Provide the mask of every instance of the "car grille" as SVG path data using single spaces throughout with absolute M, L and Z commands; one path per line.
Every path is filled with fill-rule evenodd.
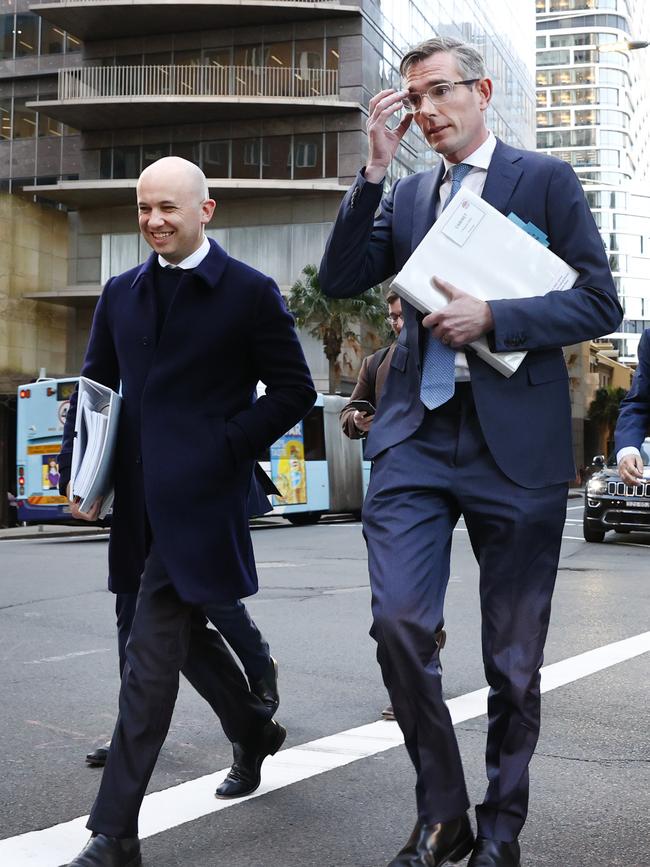
M 650 483 L 643 483 L 633 486 L 627 485 L 623 482 L 610 481 L 608 484 L 608 494 L 613 496 L 646 497 L 650 496 Z
M 645 512 L 641 511 L 632 513 L 631 510 L 618 511 L 614 510 L 608 510 L 603 516 L 603 525 L 612 527 L 619 526 L 650 528 L 650 510 Z

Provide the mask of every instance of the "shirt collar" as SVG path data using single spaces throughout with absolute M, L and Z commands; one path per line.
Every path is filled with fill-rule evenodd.
M 487 139 L 471 154 L 461 162 L 468 164 L 475 168 L 479 168 L 485 171 L 488 170 L 496 145 L 496 136 L 489 130 Z M 451 168 L 456 164 L 449 162 L 443 155 L 443 160 L 445 168 L 445 177 L 447 177 Z
M 196 268 L 210 252 L 210 244 L 208 238 L 204 237 L 202 244 L 199 248 L 179 263 L 174 266 L 161 255 L 158 255 L 158 262 L 161 268 L 170 266 L 179 268 L 185 270 Z

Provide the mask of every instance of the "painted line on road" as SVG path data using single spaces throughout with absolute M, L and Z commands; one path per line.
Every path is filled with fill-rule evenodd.
M 264 764 L 262 786 L 250 796 L 234 801 L 225 801 L 214 798 L 214 790 L 229 769 L 225 769 L 146 796 L 140 813 L 140 838 L 146 838 L 324 773 L 378 754 L 403 744 L 403 737 L 397 723 L 382 720 L 287 749 L 268 759 Z M 88 835 L 85 825 L 88 817 L 83 816 L 45 829 L 30 832 L 0 841 L 0 863 L 17 867 L 50 867 L 67 862 L 82 848 Z M 542 668 L 541 690 L 546 693 L 650 651 L 650 631 L 642 634 L 592 650 Z M 454 726 L 487 713 L 488 688 L 483 688 L 447 701 Z
M 68 660 L 68 659 L 112 651 L 112 648 L 104 648 L 100 649 L 96 649 L 84 651 L 71 652 L 66 654 L 28 661 L 24 661 L 24 664 L 39 664 L 56 662 Z

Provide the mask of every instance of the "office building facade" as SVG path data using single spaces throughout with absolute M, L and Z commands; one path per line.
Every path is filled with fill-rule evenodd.
M 649 103 L 650 49 L 627 50 L 627 42 L 650 38 L 650 7 L 645 0 L 537 0 L 537 148 L 571 163 L 584 184 L 586 195 L 602 234 L 626 316 L 619 332 L 609 336 L 621 360 L 634 365 L 641 332 L 650 325 L 650 107 Z
M 96 299 L 107 276 L 142 261 L 147 252 L 138 238 L 134 206 L 135 181 L 142 168 L 163 155 L 176 154 L 197 162 L 206 173 L 218 205 L 209 233 L 234 255 L 271 274 L 286 292 L 306 264 L 318 262 L 340 199 L 366 157 L 367 100 L 380 89 L 399 85 L 398 64 L 403 49 L 430 35 L 447 34 L 473 42 L 484 52 L 497 89 L 488 121 L 497 134 L 512 144 L 534 148 L 534 8 L 513 0 L 426 0 L 417 3 L 392 0 L 257 2 L 156 2 L 152 0 L 112 3 L 101 0 L 0 1 L 0 22 L 4 39 L 0 76 L 1 101 L 0 180 L 4 192 L 66 211 L 69 231 L 68 275 L 63 285 L 47 282 L 21 289 L 21 299 L 41 311 L 45 303 L 65 310 L 69 328 L 65 372 L 78 369 Z M 408 134 L 391 169 L 391 179 L 432 164 L 430 155 L 416 129 Z M 306 335 L 305 345 L 318 385 L 326 386 L 326 363 L 320 347 Z M 359 359 L 352 350 L 342 361 L 342 375 L 353 379 Z

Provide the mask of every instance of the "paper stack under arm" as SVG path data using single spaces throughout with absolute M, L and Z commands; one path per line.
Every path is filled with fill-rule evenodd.
M 79 385 L 71 470 L 71 498 L 80 497 L 80 510 L 88 511 L 97 500 L 103 500 L 98 518 L 103 518 L 110 510 L 113 500 L 113 471 L 121 397 L 111 389 L 85 377 L 80 377 Z
M 431 280 L 435 276 L 484 301 L 536 297 L 571 288 L 579 273 L 521 227 L 522 221 L 509 219 L 471 191 L 462 188 L 444 210 L 393 281 L 390 288 L 424 314 L 440 310 L 448 304 L 448 298 L 433 286 Z M 479 356 L 505 376 L 512 376 L 525 357 L 525 352 L 491 352 L 484 337 L 470 344 Z

